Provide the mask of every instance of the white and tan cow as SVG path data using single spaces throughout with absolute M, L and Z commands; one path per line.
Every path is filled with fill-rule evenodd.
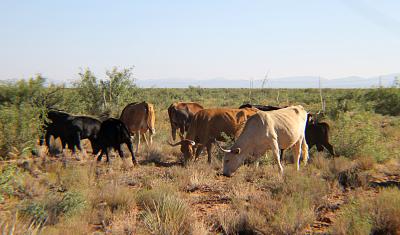
M 277 110 L 265 112 L 261 111 L 249 118 L 245 126 L 243 131 L 230 150 L 221 149 L 226 152 L 224 157 L 223 174 L 230 177 L 240 166 L 248 156 L 252 156 L 259 157 L 265 154 L 267 150 L 272 150 L 273 154 L 277 159 L 281 173 L 283 173 L 283 169 L 280 160 L 280 149 L 293 148 L 294 157 L 297 157 L 297 168 L 299 171 L 300 159 L 300 151 L 303 156 L 305 165 L 307 164 L 308 156 L 308 147 L 305 138 L 305 130 L 307 118 L 307 113 L 302 106 L 298 105 Z

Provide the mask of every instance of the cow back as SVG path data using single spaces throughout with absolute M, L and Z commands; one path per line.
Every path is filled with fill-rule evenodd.
M 221 134 L 224 133 L 230 137 L 234 137 L 238 136 L 238 133 L 249 116 L 254 115 L 257 111 L 253 109 L 240 109 L 218 108 L 213 109 L 205 109 L 201 110 L 195 114 L 189 128 L 186 138 L 200 143 L 205 144 L 210 140 L 216 139 L 221 141 L 225 140 Z
M 142 132 L 143 133 L 150 129 L 155 127 L 154 126 L 155 118 L 153 105 L 144 102 L 140 103 L 132 103 L 126 106 L 123 110 L 121 114 L 120 119 L 126 126 L 131 134 L 133 134 L 138 131 Z M 149 115 L 150 111 L 152 113 Z M 151 109 L 152 111 L 149 110 Z

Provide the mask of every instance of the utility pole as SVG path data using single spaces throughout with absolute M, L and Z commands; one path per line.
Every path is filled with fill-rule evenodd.
M 319 75 L 319 87 L 320 99 L 322 111 L 325 112 L 325 107 L 323 98 L 322 93 L 321 81 L 321 77 Z

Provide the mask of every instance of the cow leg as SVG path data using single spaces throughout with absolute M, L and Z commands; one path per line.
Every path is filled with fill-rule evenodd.
M 209 142 L 206 146 L 207 150 L 208 158 L 207 160 L 210 165 L 211 162 L 211 157 L 213 146 L 211 142 Z
M 323 145 L 329 152 L 332 156 L 335 156 L 336 155 L 332 145 L 331 144 L 327 142 L 328 143 L 324 143 Z
M 149 142 L 151 146 L 153 142 L 152 135 L 153 137 L 153 134 L 149 132 Z
M 281 161 L 284 161 L 284 152 L 285 150 L 284 149 L 280 149 L 280 155 Z
M 324 148 L 323 149 L 323 145 L 319 144 L 316 144 L 317 150 L 318 152 L 322 152 Z
M 204 148 L 204 146 L 202 145 L 198 145 L 196 151 L 195 155 L 195 159 L 193 160 L 197 161 L 202 152 Z
M 102 157 L 104 153 L 103 149 L 101 149 L 101 151 L 98 157 L 97 156 L 97 160 L 99 163 L 102 159 Z
M 133 147 L 131 142 L 130 141 L 126 143 L 129 150 L 131 154 L 132 160 L 132 162 L 135 166 L 137 163 L 137 162 L 135 158 L 135 156 L 133 152 Z
M 110 163 L 110 157 L 109 159 L 110 152 L 110 148 L 107 148 L 106 151 L 106 155 L 107 161 L 106 159 L 107 163 Z
M 280 149 L 278 143 L 276 139 L 273 139 L 272 148 L 273 155 L 277 160 L 278 165 L 280 169 L 281 174 L 283 174 L 283 168 L 281 162 L 280 155 L 280 151 L 279 151 Z
M 119 147 L 117 149 L 118 152 L 120 157 L 121 157 L 122 160 L 124 157 L 123 150 L 122 152 L 121 145 L 119 145 Z
M 146 136 L 146 133 L 142 133 L 144 134 L 141 134 L 143 138 L 145 141 L 147 147 L 149 147 L 149 143 Z
M 136 133 L 137 139 L 137 144 L 136 153 L 137 155 L 139 151 L 140 141 L 140 133 L 138 132 Z
M 301 148 L 301 140 L 297 141 L 299 142 L 296 142 L 292 148 L 293 156 L 296 160 L 297 168 L 298 172 L 300 170 L 300 166 L 301 150 L 300 152 Z

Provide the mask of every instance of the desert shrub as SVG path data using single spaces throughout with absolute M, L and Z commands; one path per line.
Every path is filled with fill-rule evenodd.
M 131 191 L 127 188 L 122 186 L 115 183 L 108 183 L 98 189 L 93 196 L 92 201 L 93 206 L 96 206 L 101 203 L 105 203 L 105 204 L 112 212 L 128 210 L 132 208 L 135 204 L 135 200 L 134 196 Z
M 64 195 L 60 202 L 59 202 L 57 207 L 57 211 L 59 215 L 63 215 L 70 216 L 79 212 L 86 207 L 87 203 L 83 195 L 77 192 L 68 192 L 64 194 Z
M 83 196 L 77 192 L 66 192 L 65 194 L 59 195 L 51 193 L 46 197 L 41 200 L 37 201 L 28 201 L 22 206 L 21 213 L 22 216 L 30 220 L 30 222 L 36 225 L 56 224 L 59 220 L 60 217 L 65 216 L 69 217 L 78 213 L 86 207 L 87 203 Z
M 0 179 L 0 202 L 4 201 L 5 197 L 13 195 L 16 189 L 18 189 L 21 184 L 20 178 L 21 176 L 18 169 L 15 165 L 6 165 L 1 168 Z
M 273 234 L 300 234 L 308 224 L 310 224 L 314 221 L 315 217 L 313 208 L 312 204 L 308 198 L 304 198 L 302 194 L 295 194 L 286 198 L 279 208 L 276 213 L 273 217 L 272 224 Z
M 342 213 L 335 224 L 333 225 L 332 230 L 333 234 L 396 234 L 400 225 L 400 220 L 398 216 L 400 212 L 400 193 L 399 189 L 393 188 L 383 189 L 375 198 L 365 198 L 360 196 L 352 202 L 342 209 Z
M 21 209 L 21 215 L 30 219 L 30 223 L 32 223 L 38 225 L 43 225 L 46 221 L 48 217 L 49 216 L 44 203 L 36 202 L 30 202 Z
M 365 94 L 365 100 L 366 100 L 373 103 L 374 112 L 385 115 L 399 116 L 400 114 L 400 89 L 398 88 L 381 88 L 379 89 L 375 89 L 370 91 Z
M 145 190 L 139 193 L 137 197 L 138 204 L 145 210 L 141 215 L 148 230 L 153 234 L 190 234 L 193 229 L 192 219 L 189 207 L 177 194 L 172 192 L 170 188 L 161 187 L 150 190 Z
M 46 108 L 56 106 L 62 99 L 62 87 L 51 86 L 46 88 L 44 78 L 39 75 L 28 80 L 20 80 L 13 83 L 0 83 L 0 157 L 5 158 L 10 157 L 10 152 L 14 152 L 17 155 L 28 153 L 35 145 L 37 137 L 41 134 L 42 130 L 43 118 L 39 118 L 45 114 Z
M 80 79 L 73 84 L 77 91 L 76 95 L 80 102 L 83 110 L 86 113 L 94 115 L 99 115 L 107 111 L 113 114 L 118 115 L 125 104 L 135 101 L 136 87 L 134 83 L 133 73 L 132 72 L 133 68 L 128 68 L 120 70 L 115 67 L 111 70 L 106 72 L 106 79 L 99 79 L 88 69 L 85 70 L 79 73 Z
M 374 157 L 378 161 L 382 161 L 386 158 L 387 154 L 386 150 L 382 144 L 378 145 L 377 143 L 384 141 L 379 131 L 375 127 L 377 124 L 373 122 L 373 117 L 367 113 L 341 113 L 335 123 L 332 134 L 332 138 L 337 154 L 354 159 L 356 156 L 365 155 Z

